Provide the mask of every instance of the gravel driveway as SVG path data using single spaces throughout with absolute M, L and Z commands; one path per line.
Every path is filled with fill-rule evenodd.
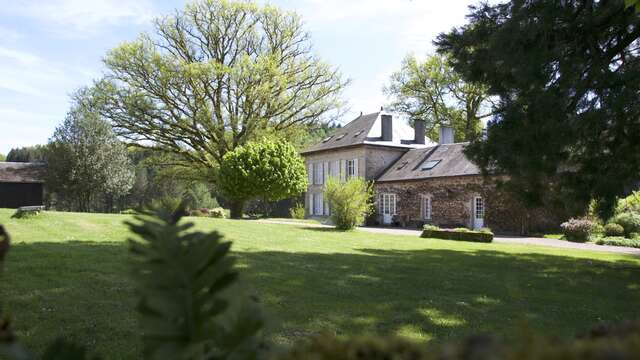
M 497 243 L 518 244 L 525 245 L 544 246 L 569 249 L 573 249 L 595 251 L 624 254 L 628 254 L 640 256 L 640 249 L 633 248 L 602 245 L 598 245 L 591 243 L 575 243 L 564 240 L 530 237 L 500 236 L 496 236 L 493 241 Z M 395 235 L 414 236 L 420 236 L 421 231 L 417 230 L 394 228 L 370 227 L 361 227 L 357 230 L 374 233 Z M 265 223 L 282 224 L 286 224 L 310 227 L 331 227 L 333 226 L 319 224 L 296 222 L 292 222 L 276 220 L 256 220 Z

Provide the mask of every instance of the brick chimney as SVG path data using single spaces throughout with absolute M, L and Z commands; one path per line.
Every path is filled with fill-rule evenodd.
M 392 141 L 393 138 L 392 115 L 384 114 L 382 115 L 381 116 L 381 129 L 382 141 Z
M 425 124 L 424 120 L 414 120 L 414 143 L 417 144 L 425 144 Z
M 450 144 L 454 143 L 454 131 L 452 127 L 451 126 L 441 125 L 439 131 L 439 142 L 438 140 L 439 145 Z

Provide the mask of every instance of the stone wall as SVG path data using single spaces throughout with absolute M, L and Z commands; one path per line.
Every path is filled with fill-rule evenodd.
M 483 198 L 485 206 L 484 225 L 498 233 L 521 234 L 552 229 L 557 229 L 563 220 L 562 216 L 543 209 L 526 209 L 509 195 L 497 189 L 493 179 L 486 180 L 479 176 L 464 176 L 393 182 L 380 182 L 375 184 L 376 194 L 389 193 L 396 194 L 396 214 L 394 221 L 399 225 L 409 227 L 418 227 L 426 223 L 448 228 L 459 227 L 472 227 L 472 206 L 474 197 L 479 196 Z M 431 196 L 431 220 L 422 219 L 422 206 L 421 202 L 424 196 Z M 373 221 L 380 223 L 382 218 L 378 215 L 374 215 Z

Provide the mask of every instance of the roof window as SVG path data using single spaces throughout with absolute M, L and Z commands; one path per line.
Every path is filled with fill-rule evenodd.
M 363 133 L 364 131 L 364 129 L 362 129 L 360 130 L 354 134 L 354 137 L 356 137 Z
M 334 136 L 332 135 L 330 136 L 329 136 L 322 140 L 323 143 L 327 142 Z
M 402 162 L 397 168 L 397 170 L 400 170 L 404 168 L 408 163 L 409 162 L 405 160 L 405 161 Z
M 441 160 L 426 160 L 422 165 L 421 169 L 424 170 L 430 170 L 434 168 Z
M 337 141 L 345 137 L 347 134 L 345 133 L 346 134 L 341 134 L 337 136 L 336 141 Z

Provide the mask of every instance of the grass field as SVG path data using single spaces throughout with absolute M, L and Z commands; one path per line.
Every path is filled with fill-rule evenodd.
M 202 230 L 219 229 L 233 244 L 233 250 L 238 259 L 244 284 L 260 298 L 269 320 L 268 335 L 278 343 L 286 344 L 310 334 L 324 332 L 339 334 L 397 334 L 417 340 L 442 341 L 484 331 L 495 331 L 508 337 L 527 327 L 541 330 L 550 335 L 569 336 L 599 321 L 637 317 L 640 300 L 640 259 L 619 255 L 516 245 L 467 243 L 355 232 L 343 233 L 300 225 L 262 224 L 258 222 L 191 218 Z M 0 210 L 0 224 L 6 225 L 14 240 L 0 285 L 0 300 L 12 316 L 19 337 L 37 350 L 59 334 L 87 345 L 107 358 L 139 358 L 140 346 L 136 324 L 134 287 L 128 276 L 126 239 L 129 233 L 122 223 L 129 216 L 61 213 L 45 213 L 30 219 L 10 219 L 11 210 Z

